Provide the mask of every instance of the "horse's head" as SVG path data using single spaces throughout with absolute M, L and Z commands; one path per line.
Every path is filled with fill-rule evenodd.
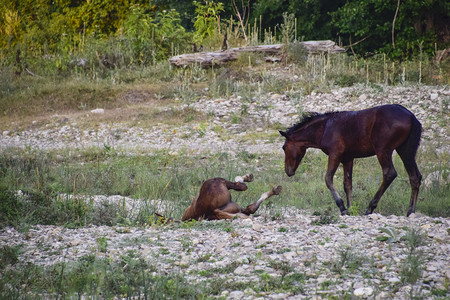
M 285 137 L 286 140 L 282 148 L 283 148 L 285 155 L 285 170 L 286 174 L 290 177 L 294 175 L 300 163 L 306 152 L 307 148 L 304 142 L 300 141 L 295 141 L 289 137 L 287 133 L 283 131 L 279 131 L 281 135 Z

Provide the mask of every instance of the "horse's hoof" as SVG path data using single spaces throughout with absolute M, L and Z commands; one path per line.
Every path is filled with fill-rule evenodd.
M 250 174 L 247 174 L 243 176 L 244 180 L 244 182 L 252 182 L 254 179 L 254 177 L 252 173 L 248 173 Z
M 282 191 L 282 186 L 276 186 L 278 187 L 274 187 L 272 190 L 273 194 L 275 195 L 279 195 Z
M 349 212 L 346 208 L 345 210 L 341 212 L 341 214 L 342 216 L 349 215 Z

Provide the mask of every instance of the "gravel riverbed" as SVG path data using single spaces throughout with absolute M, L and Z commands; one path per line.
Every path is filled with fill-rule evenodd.
M 26 147 L 45 150 L 69 148 L 79 149 L 106 145 L 125 152 L 162 150 L 177 151 L 186 150 L 194 152 L 234 152 L 244 150 L 254 153 L 267 153 L 280 152 L 281 142 L 274 142 L 269 140 L 270 135 L 277 131 L 270 125 L 277 124 L 287 128 L 298 121 L 300 112 L 314 111 L 321 113 L 330 111 L 357 110 L 384 104 L 394 103 L 403 105 L 414 113 L 422 124 L 424 129 L 422 143 L 433 147 L 437 153 L 450 152 L 450 89 L 446 87 L 435 87 L 415 85 L 411 86 L 384 86 L 370 87 L 358 85 L 353 87 L 337 88 L 327 93 L 319 93 L 313 92 L 309 95 L 301 96 L 294 92 L 287 92 L 283 94 L 264 94 L 246 101 L 241 96 L 212 99 L 202 98 L 193 103 L 164 108 L 168 110 L 177 109 L 181 110 L 189 107 L 214 117 L 205 124 L 172 125 L 168 124 L 159 124 L 148 130 L 138 126 L 129 127 L 119 123 L 106 122 L 97 124 L 91 128 L 79 124 L 78 119 L 63 115 L 55 115 L 45 122 L 33 122 L 28 129 L 15 131 L 11 130 L 2 131 L 0 137 L 0 147 L 4 149 L 10 147 Z M 104 109 L 97 109 L 86 113 L 82 118 L 89 118 L 93 120 L 100 114 L 104 113 Z M 260 136 L 267 132 L 267 138 L 245 138 L 256 133 Z M 242 117 L 240 122 L 232 120 L 235 115 Z
M 0 245 L 22 245 L 22 252 L 19 258 L 20 265 L 29 262 L 40 265 L 48 265 L 60 262 L 69 262 L 91 254 L 116 260 L 122 255 L 133 250 L 163 273 L 182 273 L 192 282 L 206 282 L 212 278 L 232 282 L 249 282 L 248 288 L 243 290 L 224 290 L 219 296 L 234 299 L 326 299 L 333 296 L 338 298 L 349 295 L 372 299 L 408 299 L 413 295 L 425 299 L 434 299 L 436 291 L 450 296 L 448 289 L 450 277 L 450 240 L 449 236 L 450 220 L 445 218 L 432 218 L 417 214 L 409 217 L 373 215 L 357 217 L 345 216 L 331 224 L 320 225 L 315 216 L 295 209 L 286 208 L 282 218 L 275 221 L 263 213 L 258 217 L 232 221 L 226 220 L 210 222 L 202 227 L 185 228 L 178 226 L 168 226 L 144 228 L 93 226 L 75 229 L 52 226 L 35 226 L 26 233 L 21 233 L 11 227 L 0 231 Z M 277 278 L 291 273 L 302 274 L 302 281 L 292 283 L 301 286 L 299 294 L 280 292 L 256 292 L 251 289 L 255 282 L 260 283 L 262 274 Z M 402 268 L 408 267 L 407 257 L 410 250 L 404 237 L 413 230 L 423 237 L 423 244 L 414 249 L 423 261 L 421 277 L 413 286 L 403 282 Z M 107 251 L 99 251 L 98 237 L 107 237 Z M 283 266 L 290 266 L 285 272 Z

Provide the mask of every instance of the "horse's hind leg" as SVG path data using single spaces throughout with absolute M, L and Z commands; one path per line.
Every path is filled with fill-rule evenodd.
M 243 214 L 248 215 L 255 213 L 259 207 L 262 202 L 270 197 L 274 195 L 278 195 L 281 193 L 282 189 L 281 185 L 276 187 L 272 188 L 271 190 L 267 192 L 262 194 L 261 196 L 256 202 L 249 205 L 242 211 Z
M 380 199 L 386 190 L 390 185 L 397 175 L 397 173 L 394 167 L 392 160 L 392 151 L 386 152 L 376 155 L 378 159 L 383 171 L 383 181 L 374 197 L 370 202 L 367 210 L 365 214 L 367 215 L 372 213 L 377 206 Z
M 414 155 L 409 155 L 408 151 L 401 148 L 397 149 L 397 151 L 402 160 L 406 170 L 409 176 L 411 188 L 411 192 L 410 205 L 408 210 L 407 215 L 408 216 L 415 211 L 419 190 L 421 183 L 422 176 L 420 173 L 415 160 Z

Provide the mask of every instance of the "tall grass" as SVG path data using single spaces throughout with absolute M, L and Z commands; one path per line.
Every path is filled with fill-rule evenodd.
M 134 298 L 155 299 L 183 299 L 200 297 L 206 293 L 200 285 L 191 283 L 181 274 L 159 274 L 155 268 L 134 252 L 131 251 L 121 256 L 117 261 L 112 261 L 108 258 L 99 259 L 92 255 L 87 255 L 74 262 L 68 263 L 64 262 L 48 267 L 44 267 L 31 264 L 12 269 L 1 270 L 3 275 L 0 279 L 0 298 L 5 299 L 29 299 L 72 298 L 111 299 L 117 297 L 130 299 Z
M 184 69 L 171 67 L 167 61 L 148 66 L 137 66 L 109 69 L 105 71 L 92 70 L 88 73 L 78 72 L 64 76 L 53 74 L 35 77 L 29 75 L 15 76 L 12 70 L 4 65 L 0 71 L 0 106 L 3 114 L 0 123 L 5 127 L 19 117 L 24 118 L 31 116 L 46 116 L 56 111 L 81 112 L 99 107 L 114 108 L 127 104 L 116 99 L 124 99 L 123 95 L 137 86 L 150 94 L 153 98 L 180 99 L 186 103 L 190 103 L 203 96 L 216 97 L 239 95 L 248 99 L 268 92 L 301 91 L 306 95 L 315 90 L 328 90 L 336 86 L 351 86 L 356 83 L 397 85 L 408 83 L 418 83 L 436 85 L 450 84 L 450 62 L 436 63 L 431 59 L 422 57 L 409 61 L 389 61 L 384 55 L 377 55 L 367 59 L 357 58 L 346 54 L 336 55 L 317 55 L 307 57 L 299 44 L 295 41 L 287 47 L 288 77 L 279 78 L 272 70 L 278 68 L 266 63 L 260 55 L 244 55 L 236 62 L 219 68 L 203 69 L 197 66 Z
M 326 155 L 312 152 L 307 154 L 294 177 L 289 178 L 283 173 L 283 156 L 255 155 L 245 152 L 237 153 L 235 157 L 225 153 L 214 153 L 198 156 L 185 152 L 169 155 L 162 151 L 147 155 L 126 155 L 113 150 L 93 148 L 77 154 L 73 152 L 43 152 L 36 150 L 11 150 L 0 154 L 0 178 L 3 212 L 2 226 L 26 223 L 61 224 L 76 226 L 92 223 L 115 224 L 122 222 L 143 223 L 149 222 L 156 209 L 151 200 L 162 199 L 165 209 L 164 214 L 179 219 L 191 200 L 198 192 L 203 181 L 214 176 L 233 180 L 235 176 L 251 172 L 255 174 L 255 181 L 248 184 L 249 188 L 246 192 L 232 192 L 233 199 L 243 206 L 248 205 L 273 186 L 283 185 L 283 194 L 269 200 L 261 208 L 274 216 L 280 216 L 284 207 L 293 206 L 311 211 L 327 209 L 337 215 L 338 211 L 324 182 L 327 160 Z M 362 214 L 381 183 L 382 173 L 377 161 L 374 157 L 355 161 L 354 176 L 354 214 Z M 409 204 L 409 179 L 398 156 L 394 156 L 394 163 L 399 175 L 380 201 L 377 211 L 383 214 L 405 215 Z M 432 216 L 450 217 L 450 204 L 447 200 L 450 193 L 449 186 L 439 185 L 421 189 L 417 211 Z M 144 205 L 127 212 L 115 206 L 103 206 L 101 210 L 71 197 L 80 195 L 89 200 L 89 195 L 119 195 L 140 199 Z M 447 158 L 424 152 L 419 152 L 419 167 L 424 174 L 435 171 L 438 165 L 445 167 L 442 161 Z M 335 177 L 335 185 L 339 187 L 342 181 L 342 172 L 340 168 Z M 26 196 L 19 197 L 15 194 L 20 189 Z M 109 217 L 98 218 L 101 213 Z M 339 194 L 345 195 L 342 187 Z M 71 195 L 62 198 L 60 194 Z

